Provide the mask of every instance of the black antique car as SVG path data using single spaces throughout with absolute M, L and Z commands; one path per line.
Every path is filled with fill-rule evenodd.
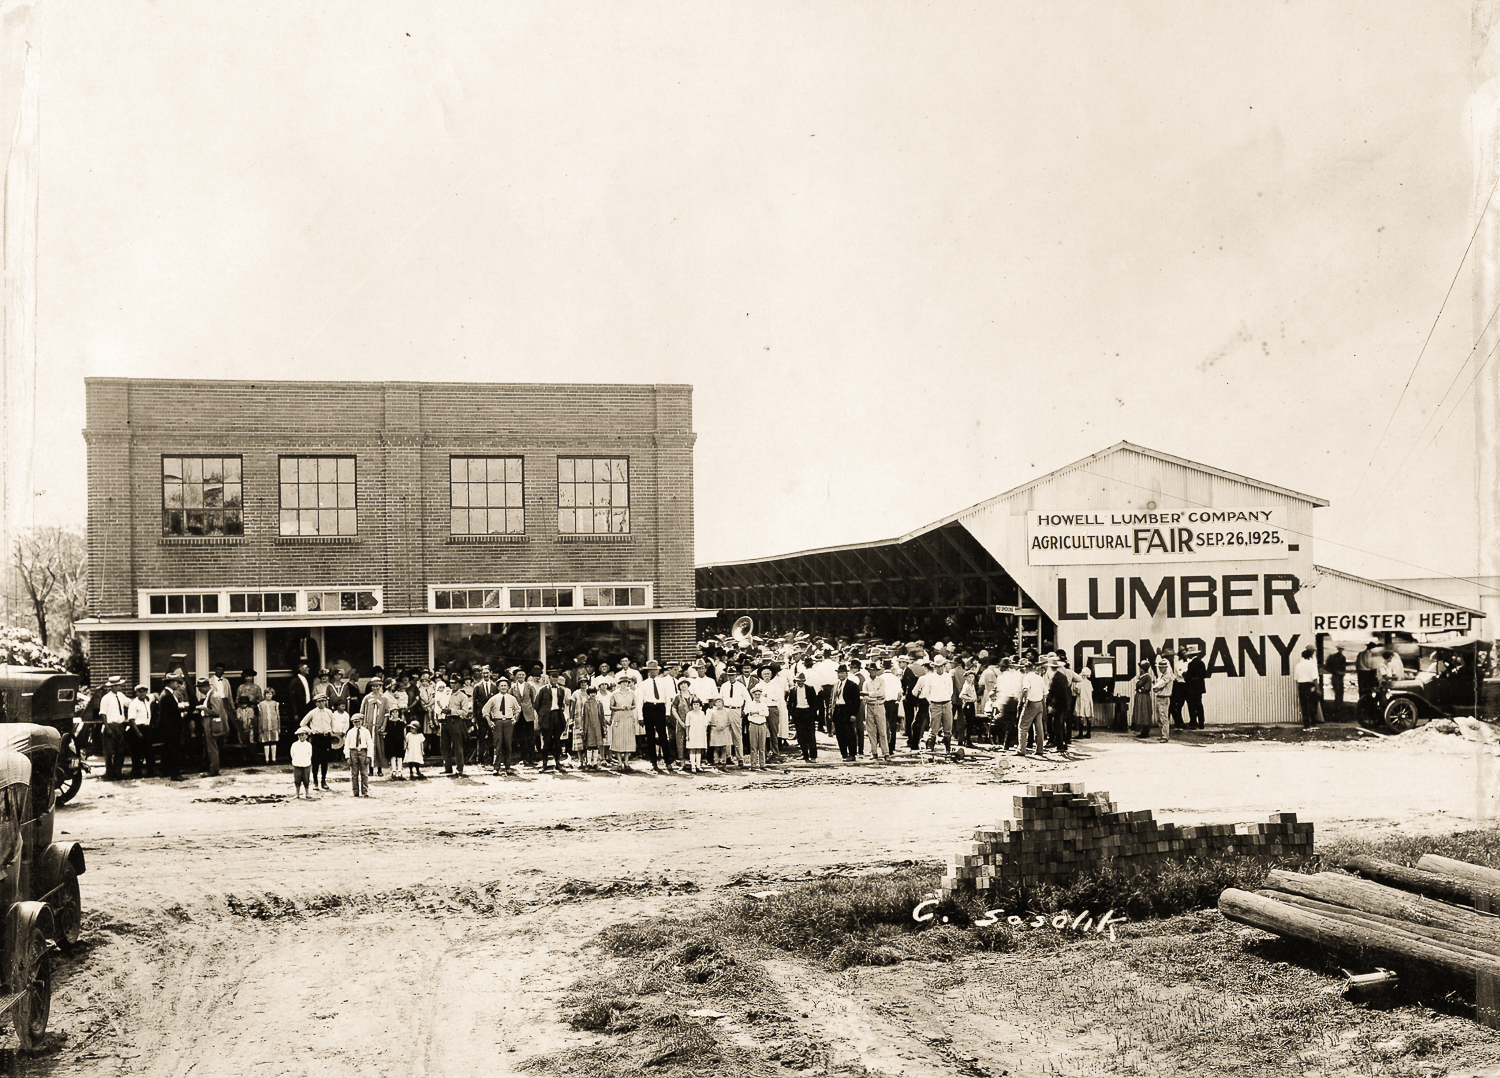
M 0 932 L 0 1013 L 10 1014 L 22 1049 L 38 1048 L 47 1028 L 51 996 L 51 951 L 70 948 L 80 938 L 81 902 L 78 877 L 86 870 L 82 848 L 75 842 L 52 842 L 56 793 L 55 771 L 61 752 L 61 736 L 51 727 L 28 723 L 0 723 L 0 907 L 5 913 Z
M 50 669 L 4 666 L 0 670 L 0 691 L 4 700 L 4 721 L 12 723 L 34 723 L 50 727 L 58 732 L 61 741 L 60 754 L 56 770 L 57 803 L 65 804 L 79 792 L 87 766 L 76 743 L 74 726 L 75 706 L 80 679 L 75 675 Z
M 1435 718 L 1467 716 L 1494 721 L 1500 720 L 1500 679 L 1494 675 L 1489 642 L 1472 637 L 1435 644 L 1421 643 L 1415 657 L 1417 668 L 1409 678 L 1394 681 L 1388 686 L 1383 718 L 1388 726 L 1398 732 L 1419 726 Z M 1411 668 L 1412 658 L 1406 658 L 1407 666 Z

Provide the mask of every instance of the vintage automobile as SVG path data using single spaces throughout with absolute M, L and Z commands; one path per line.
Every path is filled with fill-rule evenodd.
M 81 902 L 78 878 L 85 870 L 84 852 L 76 842 L 52 842 L 56 791 L 54 772 L 61 753 L 61 736 L 51 727 L 28 723 L 0 723 L 0 864 L 3 868 L 0 902 L 5 914 L 0 939 L 0 1011 L 10 1014 L 22 1049 L 37 1048 L 45 1034 L 50 1010 L 52 949 L 68 949 L 80 938 Z
M 65 804 L 78 794 L 87 770 L 86 762 L 76 740 L 74 726 L 75 705 L 80 679 L 75 675 L 48 669 L 11 666 L 0 666 L 0 691 L 3 695 L 5 721 L 13 723 L 35 723 L 53 728 L 61 737 L 61 753 L 56 771 L 58 804 Z
M 1466 716 L 1500 721 L 1500 679 L 1493 675 L 1489 642 L 1472 637 L 1435 643 L 1420 643 L 1415 657 L 1417 668 L 1413 677 L 1392 682 L 1388 689 L 1383 718 L 1387 726 L 1398 732 L 1422 725 L 1434 718 Z M 1406 658 L 1409 669 L 1413 660 Z

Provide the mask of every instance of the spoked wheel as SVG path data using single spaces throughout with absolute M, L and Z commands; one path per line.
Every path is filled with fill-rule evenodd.
M 83 768 L 80 761 L 71 772 L 60 771 L 56 777 L 56 804 L 65 804 L 74 798 L 80 790 L 83 779 Z
M 50 954 L 53 929 L 51 911 L 41 903 L 27 902 L 11 907 L 8 937 L 11 943 L 6 986 L 10 993 L 19 993 L 19 997 L 12 1005 L 10 1013 L 21 1048 L 29 1052 L 40 1047 L 45 1035 L 50 1014 L 51 991 Z
M 1387 706 L 1384 713 L 1385 723 L 1397 733 L 1416 728 L 1428 721 L 1421 714 L 1415 703 L 1407 699 L 1394 699 Z

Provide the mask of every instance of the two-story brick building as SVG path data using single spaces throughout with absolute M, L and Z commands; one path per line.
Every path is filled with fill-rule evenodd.
M 158 685 L 177 654 L 190 672 L 254 670 L 262 685 L 286 678 L 303 657 L 314 667 L 341 664 L 363 679 L 372 666 L 541 662 L 556 669 L 582 652 L 593 658 L 688 658 L 695 650 L 695 606 L 693 563 L 693 444 L 690 386 L 220 381 L 96 378 L 86 380 L 90 586 L 88 632 L 95 680 L 113 674 Z

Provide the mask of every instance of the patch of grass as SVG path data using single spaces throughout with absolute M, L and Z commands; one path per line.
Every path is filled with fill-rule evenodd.
M 1412 866 L 1426 853 L 1493 868 L 1500 868 L 1500 829 L 1453 832 L 1447 835 L 1393 835 L 1370 839 L 1353 836 L 1340 836 L 1330 839 L 1319 838 L 1313 859 L 1309 864 L 1309 871 L 1324 871 L 1336 868 L 1347 858 L 1355 856 L 1368 856 Z

